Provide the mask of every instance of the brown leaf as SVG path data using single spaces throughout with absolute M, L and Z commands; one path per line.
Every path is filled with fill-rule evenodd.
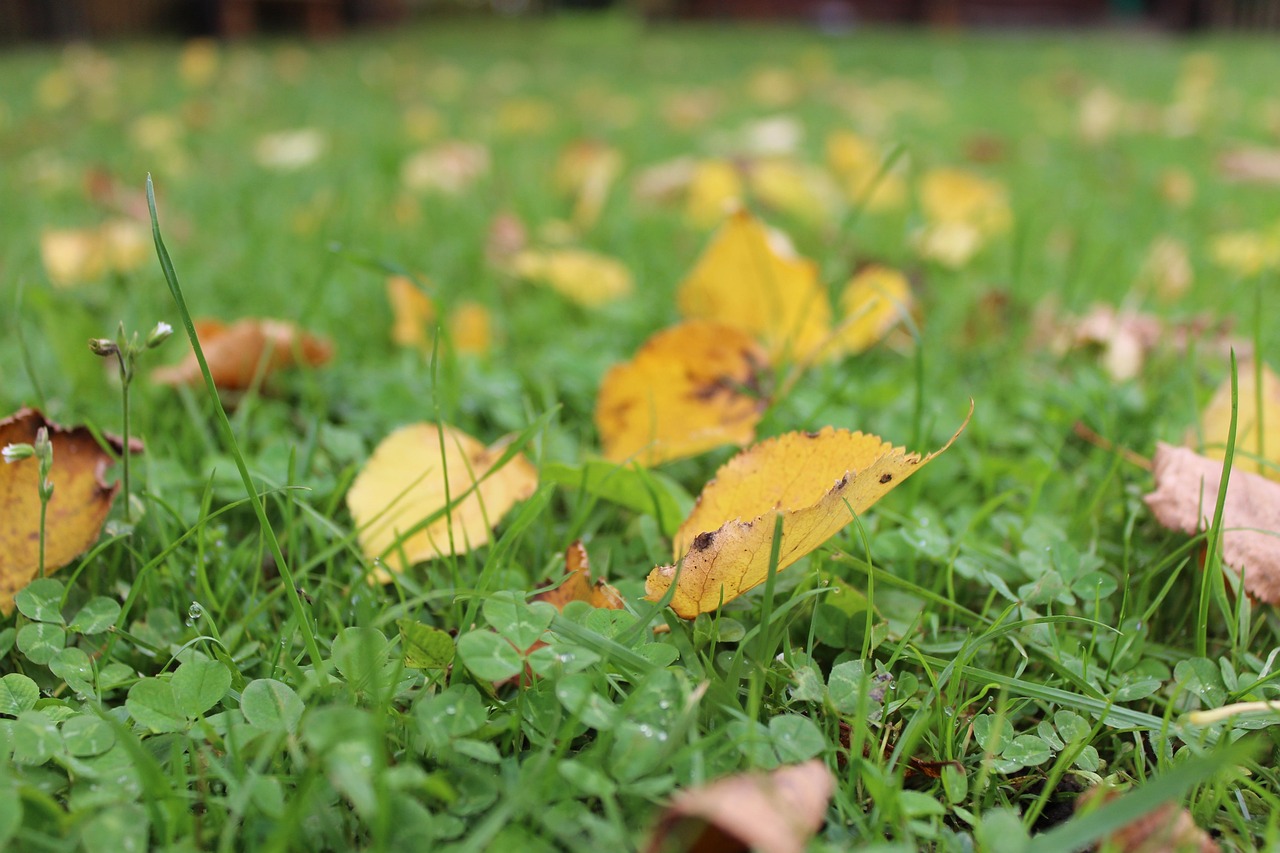
M 592 581 L 587 552 L 580 539 L 570 545 L 566 551 L 565 558 L 567 577 L 563 582 L 554 587 L 535 594 L 532 600 L 548 602 L 561 611 L 571 601 L 584 601 L 596 608 L 618 610 L 623 609 L 623 601 L 616 589 L 602 580 Z
M 264 318 L 245 318 L 229 324 L 209 319 L 195 321 L 195 327 L 215 385 L 223 390 L 243 390 L 249 388 L 260 374 L 264 378 L 274 371 L 295 365 L 318 366 L 330 360 L 333 354 L 333 345 L 328 339 L 310 334 L 291 322 Z M 158 383 L 172 385 L 194 385 L 201 382 L 202 374 L 193 351 L 178 365 L 159 368 L 152 373 L 152 379 Z
M 34 444 L 39 428 L 47 427 L 53 448 L 53 462 L 50 477 L 55 490 L 48 506 L 46 521 L 45 570 L 47 575 L 67 564 L 95 543 L 120 485 L 107 485 L 102 479 L 113 457 L 101 448 L 87 427 L 64 428 L 46 420 L 38 410 L 25 408 L 0 421 L 0 447 L 21 443 Z M 11 614 L 14 596 L 38 574 L 40 506 L 38 493 L 39 463 L 34 457 L 0 466 L 0 613 Z M 107 434 L 106 440 L 120 453 L 124 443 Z M 130 452 L 142 452 L 141 442 L 130 442 Z
M 1231 570 L 1244 573 L 1244 587 L 1248 593 L 1267 603 L 1280 605 L 1280 485 L 1255 474 L 1236 469 L 1231 474 L 1224 508 L 1222 541 L 1223 561 Z M 1216 507 L 1222 463 L 1199 455 L 1188 449 L 1159 443 L 1153 461 L 1156 489 L 1144 499 L 1161 524 L 1170 529 L 1195 534 L 1207 530 Z
M 672 836 L 680 840 L 679 849 L 709 853 L 755 850 L 765 853 L 800 853 L 814 833 L 821 827 L 835 784 L 835 779 L 822 760 L 815 759 L 799 764 L 780 767 L 768 773 L 751 772 L 731 775 L 704 786 L 679 792 L 661 817 L 646 848 L 649 853 L 673 848 Z
M 1206 832 L 1198 827 L 1187 810 L 1172 803 L 1165 803 L 1147 814 L 1121 828 L 1107 837 L 1101 845 L 1103 849 L 1117 853 L 1219 853 L 1221 848 Z M 1077 803 L 1077 811 L 1099 801 L 1104 802 L 1118 796 L 1118 792 L 1101 788 L 1093 788 L 1080 797 Z

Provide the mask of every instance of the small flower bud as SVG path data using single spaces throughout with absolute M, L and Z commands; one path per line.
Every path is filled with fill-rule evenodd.
M 89 347 L 94 354 L 103 357 L 110 357 L 116 355 L 119 351 L 118 344 L 114 341 L 105 338 L 89 339 Z
M 159 346 L 173 334 L 173 328 L 167 323 L 162 321 L 157 323 L 155 327 L 149 334 L 146 341 L 146 348 L 153 349 Z
M 35 449 L 31 444 L 21 443 L 13 443 L 5 446 L 0 450 L 0 454 L 6 464 L 10 464 L 22 460 L 35 457 Z
M 34 454 L 43 462 L 47 464 L 51 464 L 53 455 L 53 447 L 49 436 L 47 427 L 43 427 L 38 428 L 36 439 L 34 443 Z

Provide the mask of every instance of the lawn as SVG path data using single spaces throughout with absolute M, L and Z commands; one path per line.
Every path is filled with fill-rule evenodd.
M 1276 711 L 1205 721 L 1193 712 L 1280 696 L 1280 620 L 1222 564 L 1222 521 L 1197 537 L 1162 527 L 1146 504 L 1156 443 L 1213 445 L 1202 411 L 1238 361 L 1240 410 L 1271 392 L 1249 365 L 1280 347 L 1272 310 L 1280 258 L 1280 104 L 1275 40 L 1119 34 L 988 34 L 643 26 L 623 17 L 450 22 L 329 42 L 133 43 L 0 54 L 0 416 L 31 405 L 59 423 L 119 435 L 143 441 L 103 529 L 59 572 L 26 588 L 0 634 L 0 843 L 17 850 L 622 850 L 643 847 L 671 798 L 729 775 L 818 760 L 835 778 L 808 849 L 1079 850 L 1146 814 L 1196 845 L 1192 822 L 1228 851 L 1280 846 Z M 745 218 L 724 219 L 730 196 L 771 227 L 786 235 L 839 315 L 845 282 L 872 263 L 901 270 L 911 289 L 866 343 L 806 358 L 776 324 L 749 382 L 714 385 L 753 411 L 752 431 L 640 468 L 644 453 L 610 453 L 595 416 L 605 374 L 691 311 L 682 285 L 712 242 Z M 676 525 L 741 444 L 797 431 L 860 430 L 922 454 L 940 449 L 966 418 L 973 416 L 948 450 L 853 521 L 854 492 L 837 494 L 843 528 L 785 567 L 787 522 L 763 513 L 765 582 L 688 620 L 645 593 L 647 574 L 713 542 L 718 520 L 672 556 Z M 464 465 L 497 463 L 487 481 L 515 502 L 503 519 L 491 494 L 475 548 L 411 555 L 407 539 L 373 550 L 348 502 L 386 436 L 408 423 L 447 424 L 480 441 Z M 152 372 L 187 356 L 189 318 L 278 318 L 333 345 L 325 364 L 274 371 L 251 347 L 245 387 L 213 395 L 197 370 L 175 387 Z M 35 493 L 2 484 L 0 585 L 14 588 L 35 575 L 12 556 L 35 530 Z M 566 550 L 578 540 L 622 609 L 529 600 L 566 577 Z M 131 383 L 85 341 L 151 331 L 163 322 L 175 333 L 153 349 L 140 344 Z M 433 431 L 417 457 L 383 456 L 383 470 L 417 487 L 450 438 Z M 862 465 L 816 474 L 789 455 L 763 466 L 761 481 L 813 480 L 820 494 Z M 726 321 L 747 302 L 748 265 L 717 273 L 728 295 L 703 317 Z M 789 825 L 796 808 L 731 806 L 730 828 Z M 473 491 L 455 463 L 454 491 L 406 522 L 453 519 Z M 556 279 L 554 254 L 569 248 L 615 261 Z M 1237 446 L 1235 470 L 1275 471 L 1275 448 Z M 157 259 L 144 192 L 149 173 L 171 273 Z M 1115 790 L 1100 810 L 1073 818 L 1087 790 Z M 527 460 L 538 481 L 507 486 Z

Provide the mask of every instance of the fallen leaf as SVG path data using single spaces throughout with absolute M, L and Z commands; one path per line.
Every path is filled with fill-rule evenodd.
M 555 106 L 544 99 L 524 96 L 508 99 L 500 104 L 496 113 L 495 124 L 497 132 L 502 135 L 526 137 L 543 135 L 556 123 L 557 115 Z
M 259 137 L 254 146 L 254 158 L 259 166 L 276 171 L 293 171 L 301 169 L 316 162 L 323 153 L 326 146 L 326 140 L 322 132 L 315 128 L 301 128 L 293 130 L 270 133 Z
M 839 201 L 838 191 L 827 175 L 817 168 L 790 159 L 770 158 L 753 163 L 748 170 L 748 182 L 754 198 L 764 207 L 816 225 L 831 221 L 834 217 Z
M 1190 289 L 1194 275 L 1187 248 L 1182 242 L 1168 236 L 1163 236 L 1153 241 L 1139 273 L 1139 281 L 1153 291 L 1163 301 L 1170 302 L 1178 300 Z
M 1250 594 L 1267 603 L 1280 605 L 1280 484 L 1246 471 L 1233 470 L 1230 477 L 1222 522 L 1222 553 L 1225 566 L 1244 576 L 1244 588 Z M 1154 458 L 1155 490 L 1143 498 L 1160 523 L 1167 528 L 1191 534 L 1198 534 L 1208 529 L 1217 505 L 1222 463 L 1199 455 L 1189 449 L 1158 443 Z
M 1243 183 L 1269 185 L 1280 185 L 1280 149 L 1275 149 L 1256 147 L 1245 147 L 1224 152 L 1218 159 L 1217 165 L 1220 174 L 1229 180 Z
M 835 332 L 833 345 L 842 352 L 852 355 L 865 351 L 878 342 L 896 325 L 909 315 L 914 304 L 908 279 L 900 271 L 873 263 L 856 273 L 845 286 L 840 298 L 841 321 Z
M 47 428 L 54 452 L 50 478 L 54 488 L 46 516 L 45 570 L 47 575 L 68 564 L 97 541 L 120 484 L 108 485 L 102 480 L 113 457 L 101 448 L 87 427 L 65 428 L 46 420 L 38 410 L 25 408 L 0 421 L 0 447 L 21 443 L 34 444 L 40 427 Z M 30 458 L 0 466 L 0 613 L 12 614 L 14 595 L 37 576 L 39 565 L 40 500 L 38 494 L 39 460 Z M 123 441 L 104 433 L 105 440 L 119 453 L 123 452 Z M 142 452 L 141 442 L 130 442 L 130 452 Z
M 961 223 L 969 225 L 984 239 L 1008 231 L 1012 223 L 1012 215 L 1004 187 L 998 183 L 966 170 L 950 168 L 941 168 L 928 171 L 921 180 L 919 191 L 922 210 L 927 220 L 934 224 Z
M 767 580 L 776 520 L 782 518 L 782 537 L 776 570 L 783 570 L 825 542 L 929 461 L 947 449 L 968 423 L 968 418 L 942 448 L 921 458 L 872 435 L 827 427 L 815 433 L 792 432 L 758 443 L 730 459 L 702 491 L 693 510 L 673 539 L 674 564 L 653 569 L 646 581 L 647 599 L 658 602 L 676 585 L 669 605 L 686 620 L 713 610 Z
M 49 280 L 56 288 L 65 288 L 101 277 L 106 272 L 106 251 L 97 229 L 47 229 L 41 232 L 40 241 L 41 258 Z
M 586 307 L 594 308 L 630 295 L 633 288 L 631 272 L 619 260 L 597 253 L 581 249 L 525 250 L 516 256 L 513 262 L 514 272 L 522 278 L 548 287 L 575 302 Z
M 1110 834 L 1101 842 L 1100 849 L 1117 853 L 1218 853 L 1222 849 L 1206 832 L 1198 827 L 1187 810 L 1174 803 L 1166 802 Z M 1088 809 L 1119 796 L 1117 791 L 1096 787 L 1084 793 L 1076 802 L 1076 810 Z
M 759 339 L 772 356 L 804 361 L 826 342 L 830 332 L 831 309 L 825 290 L 819 283 L 817 267 L 810 261 L 796 256 L 782 235 L 771 231 L 744 210 L 737 211 L 725 221 L 678 290 L 677 303 L 684 317 L 714 320 L 739 329 Z
M 697 163 L 688 179 L 685 214 L 690 223 L 701 228 L 709 228 L 723 221 L 726 214 L 741 205 L 746 190 L 737 168 L 731 162 L 720 160 L 707 160 Z
M 458 141 L 448 141 L 415 153 L 401 167 L 401 181 L 407 189 L 415 191 L 438 192 L 451 195 L 459 195 L 490 170 L 490 157 L 488 149 L 481 144 Z
M 179 76 L 186 85 L 195 88 L 201 88 L 210 84 L 217 75 L 221 63 L 220 50 L 217 42 L 210 38 L 196 38 L 184 43 L 179 59 Z
M 745 445 L 752 440 L 766 404 L 760 385 L 768 364 L 767 354 L 749 335 L 728 325 L 706 320 L 694 320 L 660 331 L 643 344 L 631 361 L 612 367 L 602 381 L 594 414 L 607 459 L 617 462 L 634 461 L 646 467 L 697 454 L 725 444 Z
M 492 266 L 505 269 L 528 244 L 528 234 L 524 223 L 518 215 L 508 211 L 496 214 L 490 224 L 486 239 L 485 250 L 486 259 Z
M 195 328 L 215 385 L 222 390 L 245 390 L 261 375 L 264 379 L 273 372 L 300 364 L 313 367 L 324 364 L 333 357 L 333 345 L 328 339 L 304 331 L 291 322 L 264 318 L 244 318 L 229 324 L 216 320 L 204 319 L 195 321 Z M 152 374 L 153 381 L 169 385 L 195 385 L 204 381 L 196 357 L 193 351 L 179 364 L 157 369 Z
M 580 540 L 571 543 L 565 554 L 566 579 L 555 587 L 535 594 L 532 600 L 548 602 L 561 611 L 570 601 L 583 601 L 596 608 L 618 610 L 625 608 L 623 601 L 616 589 L 602 580 L 592 581 L 587 551 Z
M 450 341 L 457 352 L 476 355 L 482 355 L 488 352 L 493 344 L 492 321 L 490 311 L 482 304 L 464 300 L 453 306 L 449 314 L 447 325 Z
M 1238 275 L 1246 277 L 1280 268 L 1280 223 L 1267 230 L 1247 230 L 1219 233 L 1210 239 L 1210 254 L 1215 263 Z
M 490 532 L 515 503 L 531 496 L 537 485 L 537 472 L 521 453 L 510 457 L 500 469 L 495 467 L 505 452 L 502 443 L 485 448 L 478 440 L 453 427 L 419 423 L 400 428 L 381 442 L 355 479 L 347 495 L 347 504 L 356 526 L 361 551 L 371 560 L 379 561 L 374 576 L 383 583 L 414 563 L 468 552 L 489 542 Z
M 861 205 L 863 210 L 874 213 L 900 208 L 904 205 L 907 195 L 905 181 L 896 169 L 884 172 L 884 156 L 868 141 L 850 131 L 836 131 L 826 138 L 826 158 L 829 167 L 843 183 L 849 201 Z
M 655 164 L 645 168 L 636 174 L 633 179 L 633 191 L 636 198 L 646 203 L 663 204 L 675 203 L 685 198 L 693 179 L 699 168 L 699 161 L 689 156 L 682 156 L 677 158 Z M 723 210 L 713 222 L 718 222 L 723 215 Z M 731 194 L 736 198 L 740 193 L 740 189 Z M 736 171 L 732 180 L 737 181 Z
M 767 773 L 751 772 L 732 775 L 706 785 L 677 793 L 660 818 L 646 849 L 650 853 L 672 849 L 671 840 L 679 839 L 678 849 L 706 853 L 755 850 L 764 853 L 802 853 L 810 839 L 823 824 L 829 802 L 835 787 L 835 779 L 822 760 L 814 759 L 800 764 L 783 766 Z
M 598 219 L 609 192 L 622 167 L 622 155 L 617 149 L 594 140 L 581 140 L 566 147 L 559 156 L 553 175 L 557 190 L 575 199 L 572 221 L 580 229 L 590 228 Z
M 1240 365 L 1238 372 L 1238 407 L 1235 452 L 1232 468 L 1257 474 L 1280 482 L 1280 379 L 1266 364 L 1262 366 L 1261 387 L 1261 401 L 1259 401 L 1257 368 L 1253 361 Z M 1202 413 L 1199 439 L 1203 442 L 1204 457 L 1223 460 L 1230 429 L 1232 403 L 1231 380 L 1229 375 L 1218 388 Z M 1194 446 L 1198 440 L 1194 430 L 1189 430 L 1184 443 Z
M 1194 200 L 1196 192 L 1196 185 L 1194 177 L 1186 170 L 1181 168 L 1170 168 L 1161 173 L 1158 185 L 1160 196 L 1168 205 L 1176 209 L 1184 209 Z
M 392 275 L 386 280 L 386 289 L 393 316 L 392 341 L 399 346 L 425 348 L 429 346 L 429 331 L 436 318 L 435 306 L 430 297 L 409 277 L 401 275 Z

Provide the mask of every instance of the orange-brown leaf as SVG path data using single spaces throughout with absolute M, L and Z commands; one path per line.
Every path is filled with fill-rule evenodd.
M 545 601 L 562 611 L 569 602 L 584 601 L 596 608 L 623 610 L 623 601 L 616 589 L 602 580 L 592 581 L 587 552 L 582 542 L 578 540 L 571 544 L 566 552 L 566 579 L 556 587 L 535 594 L 532 600 Z
M 278 370 L 297 365 L 318 366 L 328 362 L 333 354 L 333 345 L 328 339 L 306 332 L 291 322 L 264 318 L 245 318 L 227 325 L 217 320 L 200 320 L 195 322 L 195 328 L 216 387 L 226 390 L 243 390 L 249 388 L 259 376 L 265 377 Z M 195 385 L 203 380 L 195 353 L 191 353 L 177 365 L 157 369 L 152 375 L 153 381 L 170 385 Z
M 107 485 L 102 478 L 113 458 L 97 444 L 87 427 L 64 428 L 48 421 L 36 410 L 26 408 L 0 421 L 0 447 L 18 443 L 34 444 L 39 428 L 47 427 L 53 449 L 53 463 L 50 476 L 54 489 L 46 517 L 45 573 L 50 573 L 69 563 L 96 542 L 120 485 Z M 12 613 L 14 595 L 34 579 L 38 571 L 40 507 L 38 492 L 39 462 L 34 457 L 0 466 L 0 613 Z M 106 436 L 118 453 L 124 446 L 117 438 Z M 141 452 L 140 442 L 131 444 L 131 452 Z
M 724 444 L 745 444 L 751 441 L 765 405 L 759 388 L 768 361 L 765 351 L 747 333 L 720 323 L 700 320 L 686 322 L 654 334 L 629 362 L 614 366 L 603 379 L 594 417 L 602 438 L 606 458 L 618 462 L 634 460 L 643 465 L 655 465 L 665 461 L 694 455 Z

